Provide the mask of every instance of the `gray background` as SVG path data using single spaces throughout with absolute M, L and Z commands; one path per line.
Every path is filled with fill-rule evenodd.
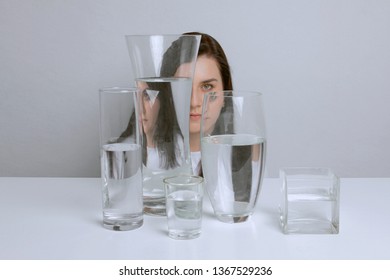
M 0 176 L 99 177 L 100 173 L 98 138 L 98 89 L 104 86 L 131 85 L 132 75 L 124 35 L 129 34 L 164 34 L 200 31 L 213 35 L 223 46 L 230 60 L 236 89 L 255 89 L 264 92 L 268 134 L 267 169 L 270 177 L 278 176 L 278 168 L 285 166 L 330 166 L 340 177 L 390 177 L 390 78 L 390 1 L 384 0 L 284 0 L 212 0 L 166 0 L 162 1 L 144 0 L 62 0 L 0 0 Z

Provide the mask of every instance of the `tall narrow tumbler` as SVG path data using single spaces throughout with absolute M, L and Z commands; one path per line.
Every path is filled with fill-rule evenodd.
M 253 212 L 260 191 L 265 164 L 266 141 L 265 128 L 265 123 L 262 104 L 262 94 L 252 91 L 224 91 L 207 93 L 204 98 L 201 123 L 201 150 L 203 174 L 207 191 L 216 216 L 220 221 L 234 223 L 246 221 Z
M 143 162 L 143 190 L 144 212 L 148 214 L 162 216 L 166 215 L 164 186 L 163 179 L 179 174 L 192 174 L 189 141 L 189 122 L 190 102 L 192 87 L 192 82 L 200 40 L 200 35 L 127 35 L 126 39 L 131 61 L 133 72 L 135 76 L 135 83 L 141 94 L 140 103 L 143 112 L 141 118 L 144 141 L 142 156 Z
M 136 89 L 120 88 L 104 88 L 100 90 L 100 131 L 101 153 L 101 161 L 103 208 L 103 227 L 115 230 L 130 230 L 140 227 L 143 223 L 142 177 L 142 135 L 138 121 L 139 117 L 137 95 Z M 129 127 L 132 127 L 132 134 L 127 133 Z

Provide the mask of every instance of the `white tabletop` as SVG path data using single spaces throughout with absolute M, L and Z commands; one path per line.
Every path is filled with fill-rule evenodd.
M 218 221 L 213 215 L 211 207 L 207 199 L 205 203 L 202 234 L 199 238 L 191 240 L 172 240 L 167 235 L 166 217 L 144 216 L 144 226 L 136 230 L 121 232 L 108 230 L 102 227 L 101 218 L 101 186 L 99 178 L 0 178 L 0 259 L 92 259 L 134 259 L 143 260 L 160 259 L 221 259 L 269 259 L 390 259 L 390 178 L 341 179 L 340 226 L 340 233 L 336 235 L 286 235 L 282 233 L 278 223 L 279 179 L 265 179 L 255 213 L 247 222 L 238 224 L 226 224 Z

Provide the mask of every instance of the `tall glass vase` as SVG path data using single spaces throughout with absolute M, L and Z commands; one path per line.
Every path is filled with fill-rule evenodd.
M 144 213 L 162 216 L 166 215 L 165 202 L 165 194 L 163 181 L 165 177 L 181 174 L 192 174 L 189 140 L 189 115 L 193 76 L 200 40 L 200 35 L 128 35 L 126 38 L 136 85 L 141 96 L 139 102 L 143 132 L 143 191 Z

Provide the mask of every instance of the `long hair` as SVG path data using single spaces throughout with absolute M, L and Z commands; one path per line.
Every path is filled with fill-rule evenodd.
M 163 160 L 162 167 L 166 169 L 177 167 L 179 165 L 176 153 L 180 151 L 178 146 L 179 140 L 184 138 L 179 126 L 172 94 L 172 89 L 170 83 L 148 84 L 150 89 L 161 91 L 162 94 L 157 95 L 160 101 L 160 109 L 153 140 L 159 153 L 159 158 Z M 161 77 L 169 78 L 174 77 L 176 72 L 180 65 L 190 62 L 195 51 L 196 44 L 194 44 L 195 37 L 190 36 L 182 36 L 174 41 L 166 51 L 163 56 L 160 72 Z M 161 88 L 153 88 L 153 86 L 157 86 Z
M 157 98 L 160 103 L 160 108 L 156 122 L 153 135 L 153 141 L 159 154 L 159 158 L 161 159 L 160 166 L 165 169 L 173 168 L 179 165 L 176 154 L 178 150 L 178 137 L 183 138 L 177 119 L 175 107 L 173 100 L 171 86 L 169 82 L 160 82 L 156 83 L 147 83 L 149 89 L 159 91 Z M 144 157 L 146 163 L 147 154 L 145 152 Z
M 224 90 L 232 90 L 233 88 L 231 72 L 230 66 L 226 55 L 222 47 L 216 39 L 209 35 L 204 33 L 198 32 L 188 32 L 183 35 L 201 35 L 201 40 L 198 53 L 198 57 L 204 55 L 211 58 L 215 59 L 219 68 L 220 73 L 222 77 L 223 87 Z
M 174 168 L 180 165 L 178 161 L 180 151 L 179 144 L 179 140 L 183 141 L 183 136 L 177 119 L 174 101 L 173 100 L 172 89 L 169 82 L 147 82 L 148 89 L 158 91 L 157 99 L 160 101 L 160 108 L 153 132 L 152 140 L 156 147 L 159 155 L 160 163 L 159 161 L 160 168 L 167 169 Z M 189 62 L 192 58 L 196 44 L 193 44 L 194 38 L 191 36 L 182 36 L 173 42 L 169 48 L 164 53 L 160 70 L 160 76 L 163 78 L 172 78 L 180 65 Z M 127 129 L 122 133 L 121 137 L 128 137 L 132 135 L 134 131 L 135 116 L 131 116 Z M 146 166 L 147 160 L 147 147 L 145 139 L 143 142 L 143 162 Z M 144 140 L 147 135 L 143 134 Z
M 155 145 L 159 154 L 161 168 L 166 169 L 173 168 L 179 165 L 176 154 L 178 147 L 177 145 L 179 137 L 184 138 L 180 130 L 176 116 L 171 89 L 171 86 L 169 82 L 159 82 L 155 83 L 151 82 L 147 82 L 148 89 L 158 91 L 157 99 L 160 101 L 160 108 L 153 131 L 152 141 Z M 136 116 L 134 112 L 130 118 L 127 128 L 120 136 L 123 140 L 134 135 L 136 127 Z M 143 133 L 142 152 L 143 163 L 146 165 L 147 161 L 147 142 L 145 133 Z M 142 94 L 142 92 L 138 94 Z

